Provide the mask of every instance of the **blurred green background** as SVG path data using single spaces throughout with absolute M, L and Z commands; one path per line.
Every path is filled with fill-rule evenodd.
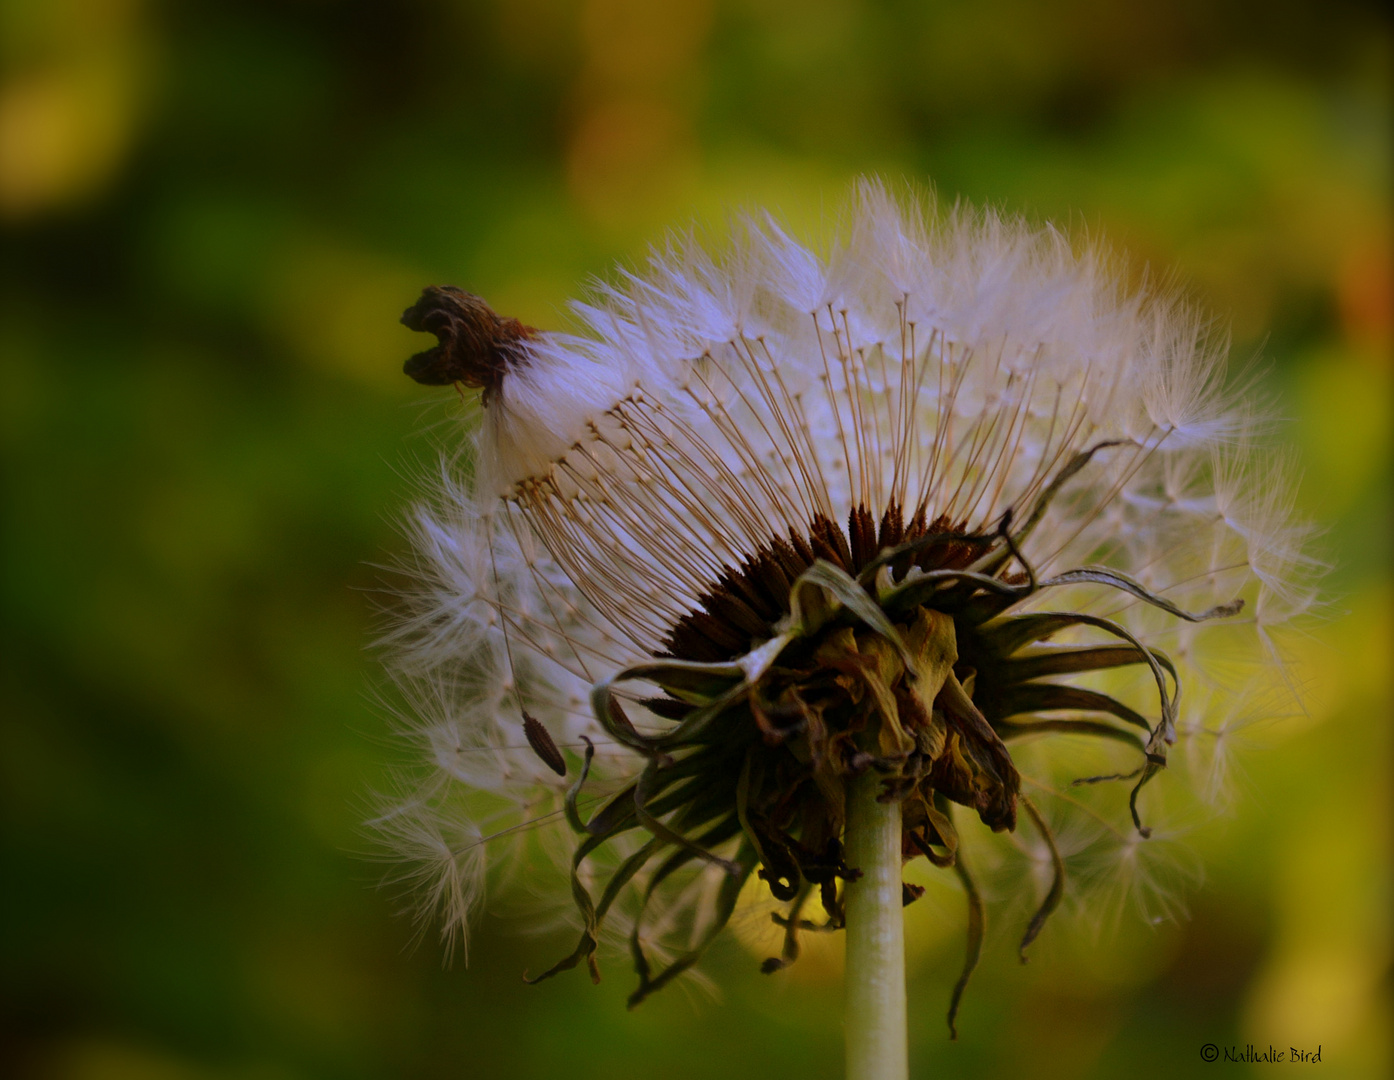
M 720 992 L 671 990 L 627 1014 L 628 969 L 613 961 L 598 989 L 579 973 L 530 989 L 518 976 L 557 957 L 570 941 L 526 936 L 506 891 L 477 928 L 469 967 L 444 968 L 432 939 L 413 950 L 411 925 L 363 851 L 367 796 L 406 756 L 380 706 L 372 637 L 381 564 L 404 548 L 395 524 L 434 445 L 428 428 L 458 406 L 403 379 L 399 363 L 422 343 L 396 323 L 423 283 L 457 282 L 528 322 L 547 327 L 588 276 L 640 256 L 667 226 L 757 203 L 816 235 L 858 172 L 934 181 L 940 191 L 1106 235 L 1141 267 L 1171 276 L 1233 331 L 1236 364 L 1259 354 L 1305 472 L 1300 509 L 1325 523 L 1333 617 L 1298 643 L 1311 679 L 1309 715 L 1256 729 L 1228 813 L 1194 824 L 1186 844 L 1207 870 L 1185 921 L 1151 926 L 1123 911 L 1117 932 L 1090 937 L 1091 914 L 1048 927 L 1029 968 L 1012 962 L 1008 926 L 986 956 L 950 1044 L 942 1015 L 963 946 L 957 907 L 912 909 L 911 1002 L 915 1075 L 942 1077 L 1176 1077 L 1276 1067 L 1202 1063 L 1201 1043 L 1322 1047 L 1321 1076 L 1384 1077 L 1390 1067 L 1390 25 L 1379 5 L 1358 3 L 854 2 L 847 0 L 522 0 L 518 2 L 4 0 L 0 5 L 0 430 L 4 460 L 0 1074 L 45 1080 L 422 1077 L 838 1077 L 841 1053 L 835 956 L 766 979 L 734 934 L 704 964 Z

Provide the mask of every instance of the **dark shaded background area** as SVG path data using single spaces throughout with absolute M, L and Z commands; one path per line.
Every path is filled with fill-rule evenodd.
M 454 281 L 535 325 L 558 325 L 565 299 L 618 259 L 636 261 L 666 227 L 752 204 L 777 208 L 797 231 L 817 234 L 858 172 L 933 181 L 944 198 L 987 201 L 1108 237 L 1232 325 L 1238 362 L 1261 352 L 1305 476 L 1302 511 L 1327 522 L 1334 616 L 1305 642 L 1310 715 L 1254 729 L 1227 814 L 1197 819 L 1184 844 L 1210 873 L 1189 895 L 1190 920 L 1149 926 L 1131 910 L 1079 913 L 1048 930 L 1029 969 L 990 948 L 951 1045 L 941 1017 L 961 952 L 962 912 L 952 904 L 912 911 L 914 1060 L 927 1076 L 1107 1077 L 1208 1075 L 1200 1043 L 1323 1046 L 1323 1077 L 1383 1077 L 1389 1066 L 1390 25 L 1377 4 L 916 2 L 533 0 L 515 3 L 4 1 L 0 6 L 0 441 L 4 460 L 0 904 L 0 1074 L 61 1080 L 345 1077 L 839 1076 L 838 958 L 822 954 L 773 979 L 732 933 L 704 967 L 721 992 L 670 990 L 629 1015 L 623 962 L 595 989 L 581 975 L 528 989 L 518 976 L 555 958 L 562 940 L 524 936 L 508 891 L 479 925 L 469 968 L 443 969 L 433 940 L 418 948 L 379 867 L 360 857 L 368 794 L 405 755 L 375 699 L 374 600 L 416 469 L 436 454 L 428 428 L 456 406 L 405 381 L 399 363 L 421 344 L 396 319 L 424 283 Z

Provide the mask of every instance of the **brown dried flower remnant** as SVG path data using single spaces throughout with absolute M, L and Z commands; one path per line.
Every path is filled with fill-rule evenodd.
M 453 286 L 431 286 L 424 289 L 418 301 L 404 312 L 400 321 L 412 331 L 433 333 L 440 340 L 437 346 L 414 355 L 404 363 L 404 373 L 423 385 L 442 386 L 458 383 L 470 388 L 483 390 L 486 404 L 498 389 L 505 374 L 525 359 L 525 352 L 520 346 L 537 332 L 515 318 L 501 317 L 480 297 Z

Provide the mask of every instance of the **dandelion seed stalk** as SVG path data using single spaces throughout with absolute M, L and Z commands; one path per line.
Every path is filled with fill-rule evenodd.
M 845 887 L 846 931 L 845 1006 L 846 1070 L 847 1080 L 904 1080 L 908 1075 L 907 1018 L 904 953 L 901 812 L 895 800 L 878 801 L 883 792 L 881 777 L 870 769 L 847 784 L 847 820 L 844 843 L 848 864 L 862 873 Z

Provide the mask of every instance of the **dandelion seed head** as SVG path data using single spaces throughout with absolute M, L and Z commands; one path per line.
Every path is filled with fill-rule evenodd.
M 428 780 L 383 821 L 459 934 L 481 895 L 488 833 L 542 812 L 538 829 L 580 829 L 582 848 L 549 841 L 581 902 L 579 949 L 546 974 L 585 962 L 618 930 L 642 962 L 639 997 L 691 967 L 753 873 L 787 909 L 791 939 L 816 910 L 838 921 L 842 778 L 875 767 L 903 808 L 907 858 L 982 860 L 991 880 L 1007 855 L 970 838 L 971 819 L 1012 834 L 1040 920 L 1064 893 L 1060 873 L 1072 868 L 1071 903 L 1088 891 L 1131 891 L 1152 917 L 1174 912 L 1187 873 L 1167 874 L 1155 857 L 1170 844 L 1141 822 L 1171 744 L 1203 743 L 1186 758 L 1208 799 L 1220 802 L 1247 719 L 1282 710 L 1269 691 L 1282 660 L 1272 632 L 1312 608 L 1319 567 L 1307 554 L 1310 533 L 1293 519 L 1290 475 L 1258 441 L 1267 424 L 1247 388 L 1228 381 L 1225 342 L 1188 305 L 1161 291 L 1128 288 L 1116 257 L 1051 228 L 866 182 L 855 189 L 839 239 L 822 252 L 796 241 L 768 214 L 739 218 L 723 246 L 674 234 L 640 272 L 623 272 L 574 307 L 575 333 L 527 329 L 491 358 L 483 412 L 467 455 L 448 449 L 437 485 L 411 521 L 413 589 L 388 640 L 415 705 Z M 535 718 L 569 762 L 566 780 L 529 755 L 524 715 Z M 485 825 L 448 815 L 477 791 L 515 809 Z

